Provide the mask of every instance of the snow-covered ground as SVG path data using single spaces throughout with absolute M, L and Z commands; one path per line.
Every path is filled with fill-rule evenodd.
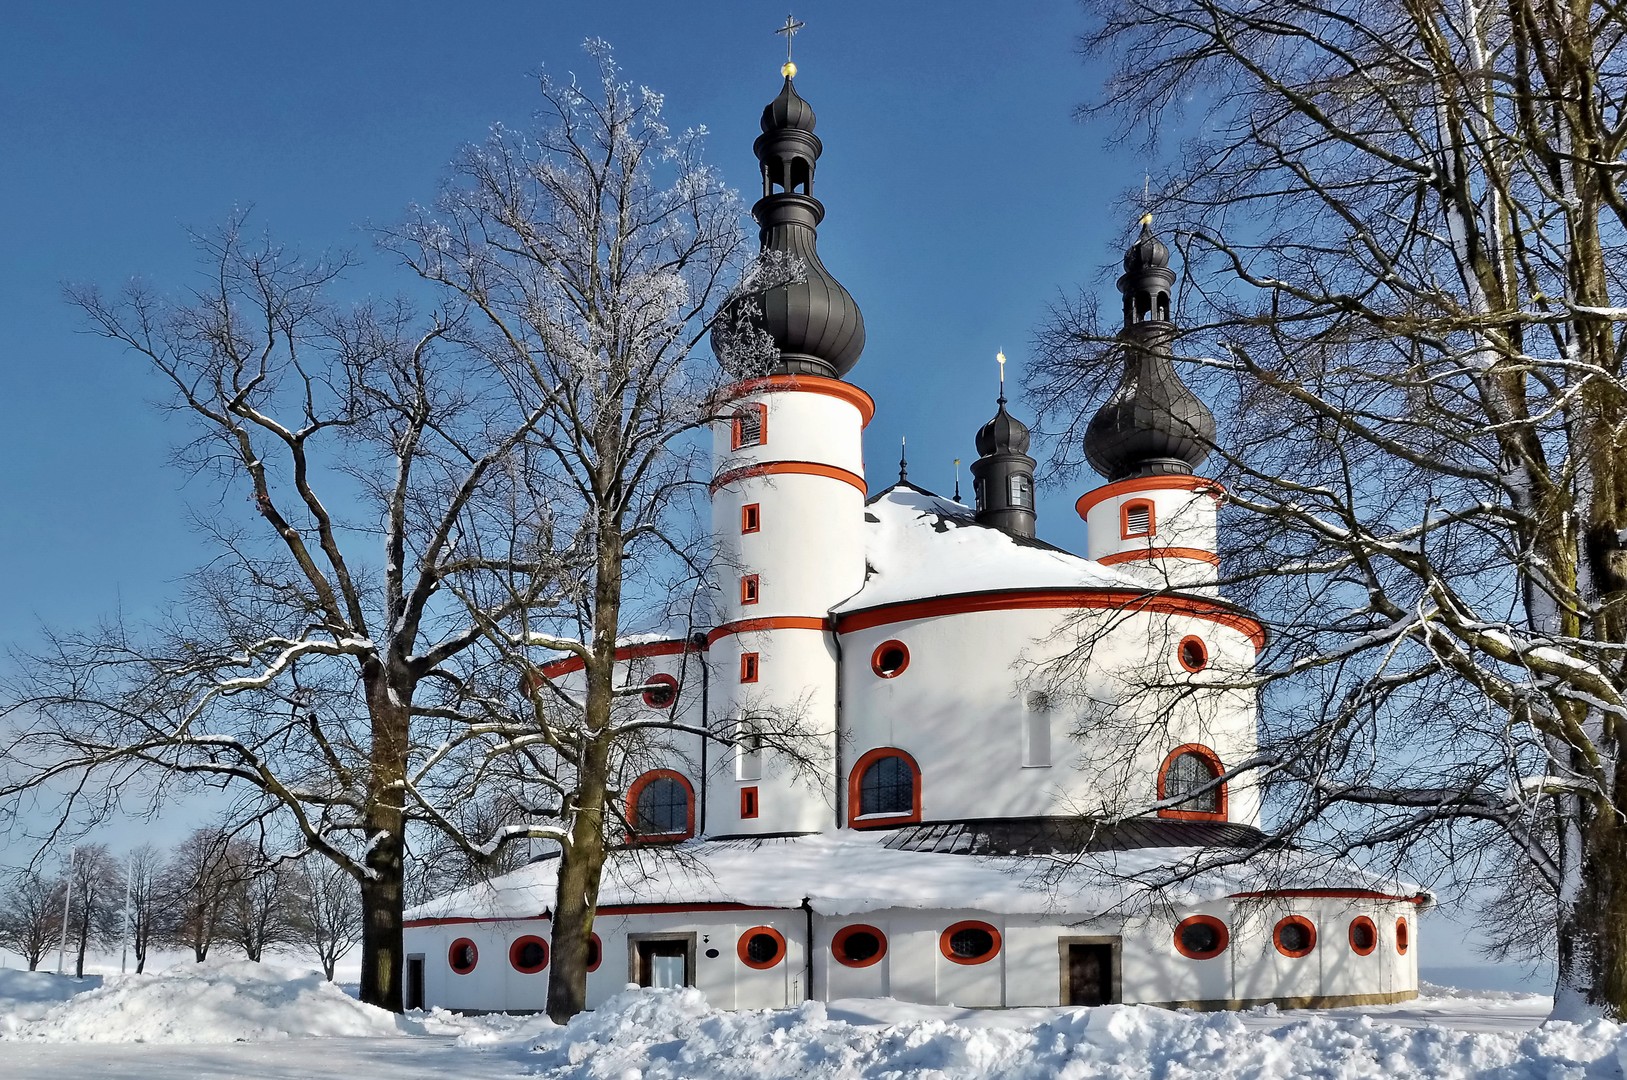
M 1627 1076 L 1627 1028 L 1612 1024 L 1542 1024 L 1550 1002 L 1535 995 L 1430 988 L 1418 1001 L 1371 1009 L 1195 1014 L 1132 1006 L 984 1011 L 915 1006 L 888 1000 L 848 1000 L 777 1011 L 730 1013 L 713 1010 L 694 990 L 630 992 L 561 1028 L 540 1017 L 461 1017 L 439 1012 L 397 1018 L 362 1005 L 306 972 L 244 962 L 213 963 L 146 975 L 83 980 L 0 970 L 0 1077 L 10 1080 L 85 1075 L 112 1080 L 177 1080 L 184 1077 L 300 1078 L 346 1080 L 377 1074 L 396 1080 L 533 1076 L 594 1080 L 795 1078 L 801 1080 L 994 1078 L 1028 1080 L 1159 1077 L 1163 1080 L 1393 1077 L 1438 1080 L 1597 1080 Z

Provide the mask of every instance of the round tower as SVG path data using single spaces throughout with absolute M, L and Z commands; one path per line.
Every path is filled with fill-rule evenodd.
M 1117 287 L 1122 295 L 1124 322 L 1120 335 L 1124 364 L 1122 379 L 1087 426 L 1084 445 L 1088 461 L 1109 482 L 1079 498 L 1075 508 L 1087 524 L 1089 557 L 1144 577 L 1153 587 L 1215 592 L 1218 562 L 1216 510 L 1223 491 L 1216 482 L 1194 475 L 1214 444 L 1215 424 L 1210 410 L 1179 378 L 1169 346 L 1175 334 L 1170 301 L 1176 276 L 1169 266 L 1169 248 L 1152 234 L 1149 216 L 1143 219 L 1140 235 L 1125 256 Z
M 972 464 L 977 520 L 1023 537 L 1034 538 L 1036 520 L 1034 478 L 1035 460 L 1027 454 L 1030 443 L 1029 428 L 1007 412 L 1002 376 L 1002 390 L 998 398 L 996 415 L 979 429 L 974 442 L 979 456 Z
M 761 165 L 765 194 L 752 208 L 764 252 L 795 255 L 793 280 L 736 299 L 736 311 L 719 322 L 750 325 L 772 337 L 776 355 L 768 374 L 742 380 L 725 390 L 714 429 L 713 524 L 717 554 L 718 625 L 709 635 L 711 727 L 735 735 L 737 746 L 717 756 L 707 781 L 707 833 L 716 836 L 814 832 L 833 821 L 837 739 L 837 647 L 828 625 L 829 609 L 861 588 L 865 575 L 862 433 L 875 408 L 867 393 L 841 379 L 857 362 L 865 340 L 859 306 L 818 259 L 816 230 L 826 211 L 812 193 L 816 162 L 822 150 L 812 108 L 796 92 L 788 63 L 782 90 L 764 111 L 754 151 Z M 714 347 L 727 367 L 727 343 L 714 333 Z

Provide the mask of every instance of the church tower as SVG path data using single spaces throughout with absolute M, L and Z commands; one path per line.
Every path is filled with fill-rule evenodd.
M 838 660 L 828 612 L 862 586 L 865 577 L 862 430 L 875 411 L 867 393 L 843 380 L 864 349 L 864 323 L 857 303 L 819 260 L 816 231 L 826 211 L 813 194 L 816 163 L 822 150 L 813 109 L 794 88 L 795 65 L 786 62 L 782 89 L 764 111 L 754 150 L 763 174 L 763 196 L 753 207 L 763 252 L 794 255 L 792 280 L 741 298 L 719 323 L 772 337 L 774 357 L 767 374 L 742 379 L 724 391 L 714 429 L 713 526 L 718 557 L 715 581 L 719 625 L 709 634 L 710 722 L 714 730 L 740 732 L 740 745 L 712 763 L 707 782 L 707 833 L 714 836 L 802 833 L 830 827 L 834 810 Z M 730 364 L 728 333 L 714 333 L 713 344 L 726 368 Z
M 1007 412 L 1004 390 L 1004 356 L 1001 352 L 1001 391 L 998 398 L 996 415 L 976 432 L 975 445 L 979 456 L 972 464 L 977 522 L 1000 528 L 1015 535 L 1031 538 L 1035 536 L 1036 517 L 1034 487 L 1035 460 L 1027 454 L 1030 443 L 1029 428 Z
M 1109 482 L 1079 498 L 1075 508 L 1088 525 L 1088 557 L 1139 575 L 1155 587 L 1213 594 L 1218 574 L 1216 510 L 1223 491 L 1215 481 L 1193 475 L 1212 447 L 1216 429 L 1211 411 L 1182 381 L 1175 369 L 1170 344 L 1175 335 L 1170 300 L 1176 276 L 1169 266 L 1169 248 L 1152 234 L 1150 215 L 1143 219 L 1140 235 L 1125 255 L 1117 287 L 1123 298 L 1123 327 L 1120 333 L 1124 370 L 1119 384 L 1087 426 L 1084 445 L 1088 461 Z

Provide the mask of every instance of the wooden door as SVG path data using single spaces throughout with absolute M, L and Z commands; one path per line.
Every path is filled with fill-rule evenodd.
M 1068 1005 L 1091 1006 L 1113 1003 L 1114 998 L 1113 947 L 1109 944 L 1069 944 L 1067 951 Z

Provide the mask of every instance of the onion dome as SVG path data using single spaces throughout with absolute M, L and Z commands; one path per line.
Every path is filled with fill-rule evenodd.
M 975 437 L 975 445 L 979 455 L 984 457 L 1001 453 L 1027 454 L 1030 443 L 1030 432 L 1028 427 L 1010 415 L 1006 409 L 1006 400 L 1003 396 L 998 399 L 997 414 L 979 429 Z
M 763 176 L 763 196 L 751 209 L 759 226 L 762 252 L 785 252 L 798 258 L 804 280 L 737 295 L 720 317 L 712 336 L 714 350 L 727 367 L 732 335 L 742 323 L 768 333 L 779 353 L 769 373 L 814 375 L 841 378 L 855 365 L 865 344 L 864 318 L 852 296 L 824 267 L 817 250 L 817 231 L 826 209 L 812 194 L 815 166 L 823 145 L 814 132 L 815 112 L 794 89 L 791 66 L 780 93 L 763 111 L 760 134 L 753 146 Z
M 1034 477 L 1035 460 L 1027 455 L 1030 439 L 1029 428 L 1006 411 L 1006 400 L 1003 394 L 997 399 L 997 414 L 979 429 L 974 442 L 979 456 L 971 465 L 976 503 L 976 520 L 1020 536 L 1034 537 L 1036 524 Z
M 1132 477 L 1192 473 L 1207 457 L 1216 434 L 1213 414 L 1185 384 L 1175 369 L 1169 345 L 1175 333 L 1169 302 L 1176 276 L 1169 266 L 1169 248 L 1152 234 L 1149 217 L 1143 220 L 1141 234 L 1124 256 L 1124 273 L 1116 283 L 1123 297 L 1124 325 L 1120 335 L 1126 368 L 1119 384 L 1087 426 L 1084 443 L 1087 459 L 1109 482 Z

